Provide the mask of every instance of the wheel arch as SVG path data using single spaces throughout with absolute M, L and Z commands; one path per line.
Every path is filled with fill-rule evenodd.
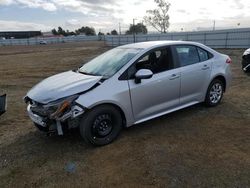
M 214 80 L 218 79 L 218 80 L 222 81 L 223 85 L 224 83 L 224 89 L 223 87 L 225 93 L 227 87 L 227 83 L 226 78 L 222 75 L 218 75 L 216 76 L 212 79 L 210 83 Z

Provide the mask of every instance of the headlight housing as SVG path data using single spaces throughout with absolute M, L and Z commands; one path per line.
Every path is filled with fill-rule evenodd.
M 80 95 L 73 95 L 75 96 L 66 97 L 66 98 L 55 101 L 43 106 L 44 108 L 48 113 L 47 113 L 50 119 L 55 119 L 60 117 L 61 116 L 71 108 L 72 104 L 79 96 Z

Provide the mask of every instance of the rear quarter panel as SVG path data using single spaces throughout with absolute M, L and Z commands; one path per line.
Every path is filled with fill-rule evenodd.
M 226 82 L 226 89 L 228 89 L 229 88 L 231 84 L 232 76 L 230 64 L 226 63 L 226 61 L 229 57 L 229 56 L 222 54 L 218 54 L 214 59 L 212 67 L 211 77 L 211 81 L 218 76 L 223 76 L 225 78 Z

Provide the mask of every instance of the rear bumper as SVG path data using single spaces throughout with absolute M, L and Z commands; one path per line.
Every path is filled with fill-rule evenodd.
M 227 90 L 231 87 L 233 76 L 232 77 L 232 72 L 230 66 L 228 66 L 226 70 L 225 76 L 226 82 L 226 86 L 225 90 Z

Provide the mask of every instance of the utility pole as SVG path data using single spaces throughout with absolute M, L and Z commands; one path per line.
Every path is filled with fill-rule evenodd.
M 119 21 L 119 35 L 121 35 L 121 25 Z
M 215 31 L 215 21 L 214 19 L 213 26 L 213 31 Z
M 119 21 L 119 44 L 120 46 L 121 40 L 120 41 L 121 34 L 121 25 Z
M 137 19 L 133 19 L 133 32 L 134 44 L 136 42 L 135 33 L 135 20 Z
M 141 34 L 144 34 L 143 25 L 143 21 L 142 19 L 141 26 Z

